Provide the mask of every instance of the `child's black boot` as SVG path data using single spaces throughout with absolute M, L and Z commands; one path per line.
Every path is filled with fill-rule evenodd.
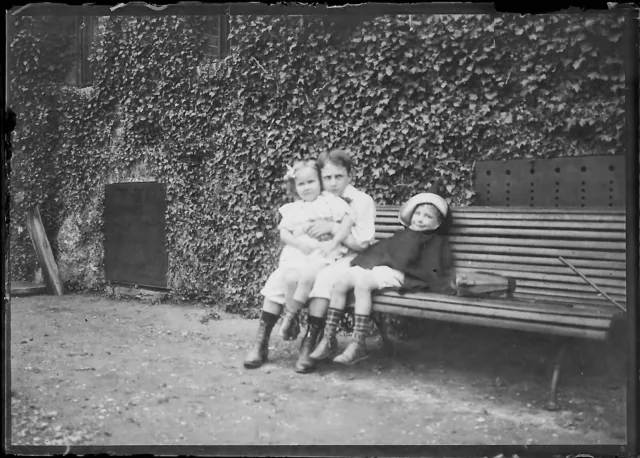
M 270 335 L 275 324 L 278 319 L 278 315 L 263 311 L 261 317 L 258 332 L 255 341 L 244 362 L 244 367 L 249 369 L 261 367 L 268 358 L 268 346 Z

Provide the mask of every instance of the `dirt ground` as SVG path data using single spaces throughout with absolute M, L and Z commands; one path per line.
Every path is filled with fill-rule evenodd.
M 241 364 L 255 334 L 258 322 L 219 312 L 220 319 L 201 322 L 211 308 L 110 299 L 102 296 L 74 296 L 13 298 L 11 302 L 11 444 L 16 445 L 320 444 L 624 444 L 626 407 L 624 381 L 615 375 L 605 375 L 600 347 L 584 344 L 570 353 L 561 379 L 559 412 L 543 410 L 550 378 L 540 370 L 540 359 L 556 344 L 541 336 L 523 336 L 512 332 L 435 323 L 423 338 L 398 342 L 396 358 L 385 357 L 376 338 L 371 338 L 372 358 L 348 368 L 324 363 L 315 374 L 300 375 L 293 371 L 299 341 L 291 343 L 272 337 L 269 363 L 257 370 L 245 370 Z

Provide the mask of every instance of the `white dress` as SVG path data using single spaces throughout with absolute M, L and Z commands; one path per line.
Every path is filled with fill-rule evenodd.
M 328 192 L 322 192 L 313 202 L 299 200 L 286 204 L 279 208 L 282 219 L 278 227 L 289 230 L 295 237 L 310 237 L 303 232 L 315 221 L 324 220 L 340 223 L 346 215 L 352 216 L 351 208 L 346 201 Z M 292 267 L 301 266 L 308 263 L 310 259 L 328 263 L 332 262 L 344 256 L 348 250 L 344 245 L 340 245 L 328 256 L 324 257 L 317 250 L 307 255 L 293 246 L 285 245 L 280 256 L 279 267 Z M 331 236 L 319 240 L 330 240 Z

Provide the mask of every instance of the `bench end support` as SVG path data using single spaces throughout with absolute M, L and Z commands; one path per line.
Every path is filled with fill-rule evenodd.
M 383 345 L 383 350 L 386 355 L 390 357 L 394 356 L 395 352 L 394 346 L 388 335 L 388 330 L 386 318 L 385 314 L 377 312 L 372 313 L 372 318 L 380 333 Z
M 544 409 L 551 411 L 555 411 L 561 409 L 557 401 L 557 391 L 559 379 L 560 371 L 562 367 L 562 363 L 564 355 L 566 351 L 568 342 L 566 341 L 562 343 L 559 349 L 555 360 L 552 377 L 549 398 L 549 400 Z

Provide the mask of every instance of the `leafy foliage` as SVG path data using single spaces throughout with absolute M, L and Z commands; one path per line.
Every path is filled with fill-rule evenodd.
M 61 59 L 59 66 L 46 67 L 34 56 L 63 55 L 68 43 L 60 38 L 45 41 L 32 31 L 45 19 L 19 18 L 11 48 L 15 59 L 12 80 L 19 119 L 12 182 L 16 216 L 28 205 L 42 204 L 53 234 L 68 215 L 83 215 L 90 202 L 100 201 L 105 183 L 128 176 L 135 167 L 167 185 L 167 220 L 170 286 L 183 298 L 227 303 L 234 311 L 253 310 L 260 302 L 258 290 L 274 266 L 278 249 L 276 208 L 286 201 L 281 179 L 290 161 L 336 147 L 349 148 L 355 160 L 354 183 L 381 204 L 399 203 L 437 179 L 443 183 L 455 206 L 473 203 L 472 174 L 475 160 L 619 153 L 621 149 L 624 123 L 623 88 L 622 19 L 615 16 L 397 16 L 374 17 L 338 24 L 321 17 L 232 17 L 233 51 L 229 57 L 206 66 L 203 43 L 208 21 L 203 17 L 101 17 L 99 44 L 94 56 L 96 82 L 88 94 L 61 85 L 69 63 Z M 28 241 L 12 230 L 13 275 L 24 276 Z M 86 241 L 101 244 L 102 216 L 94 211 L 81 225 Z M 52 111 L 58 122 L 44 122 Z

